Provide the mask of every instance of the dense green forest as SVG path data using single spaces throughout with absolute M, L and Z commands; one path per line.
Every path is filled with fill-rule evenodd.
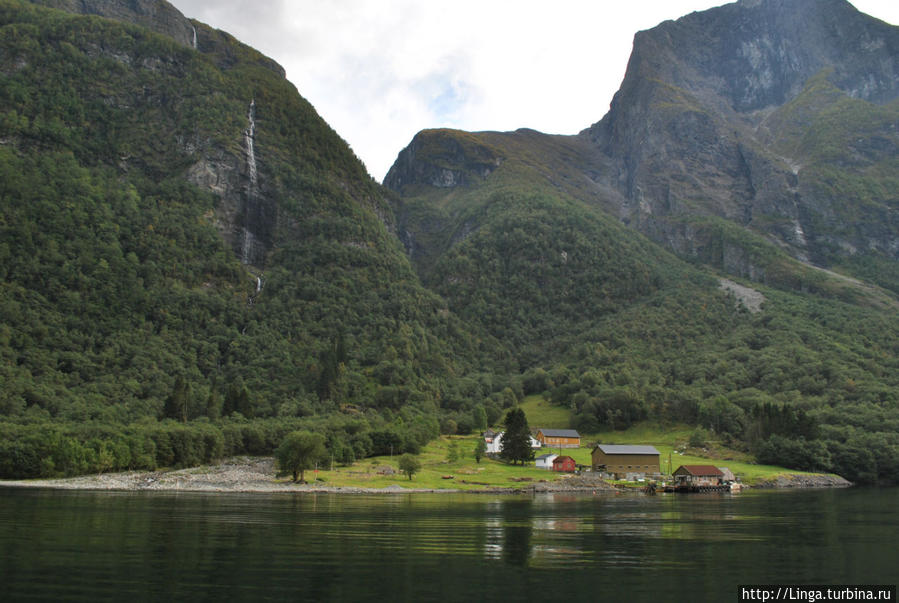
M 0 130 L 0 281 L 2 380 L 0 411 L 4 417 L 3 476 L 66 475 L 84 470 L 185 465 L 222 454 L 271 452 L 284 432 L 315 425 L 347 459 L 394 448 L 413 450 L 439 433 L 439 416 L 469 425 L 474 405 L 468 390 L 502 391 L 505 381 L 494 382 L 492 365 L 504 362 L 496 344 L 470 334 L 439 297 L 422 287 L 391 230 L 387 193 L 371 180 L 347 146 L 259 53 L 199 24 L 200 52 L 138 27 L 40 8 L 24 2 L 0 2 L 0 40 L 2 71 Z M 257 151 L 262 192 L 277 209 L 277 225 L 266 258 L 256 266 L 243 265 L 221 230 L 228 198 L 190 183 L 189 170 L 210 158 L 241 164 L 250 100 L 257 106 Z M 489 374 L 479 380 L 464 377 L 475 369 Z
M 470 164 L 464 155 L 447 158 L 446 149 L 480 144 L 504 159 L 488 179 L 469 178 L 470 184 L 452 189 L 407 185 L 400 212 L 404 226 L 414 234 L 413 249 L 424 241 L 441 251 L 418 265 L 426 281 L 466 323 L 489 333 L 511 349 L 518 366 L 517 395 L 541 394 L 573 413 L 572 426 L 585 433 L 620 430 L 644 420 L 696 425 L 727 445 L 753 453 L 760 460 L 805 470 L 834 471 L 859 482 L 895 481 L 899 476 L 899 305 L 889 293 L 804 266 L 762 238 L 721 220 L 704 220 L 705 254 L 685 261 L 666 252 L 577 195 L 576 175 L 562 168 L 546 175 L 527 155 L 541 147 L 550 165 L 563 154 L 550 152 L 556 141 L 534 141 L 531 133 L 459 133 L 460 143 L 451 142 L 453 131 L 420 133 L 416 161 L 464 172 Z M 739 240 L 748 255 L 767 268 L 766 283 L 747 283 L 765 297 L 760 311 L 753 311 L 718 285 L 724 246 Z M 438 222 L 444 232 L 465 233 L 436 241 L 431 234 Z
M 466 134 L 459 148 L 496 170 L 488 182 L 476 174 L 455 190 L 422 188 L 402 199 L 374 182 L 344 143 L 264 56 L 197 22 L 197 50 L 140 27 L 42 8 L 20 0 L 0 1 L 0 469 L 0 477 L 45 477 L 98 471 L 195 465 L 233 454 L 272 454 L 286 434 L 300 430 L 323 434 L 329 456 L 339 463 L 387 452 L 415 452 L 440 433 L 469 433 L 497 423 L 524 395 L 540 393 L 572 412 L 573 426 L 587 433 L 621 429 L 644 419 L 693 424 L 764 461 L 838 473 L 857 481 L 899 480 L 899 326 L 894 295 L 862 289 L 798 265 L 782 253 L 751 238 L 772 277 L 767 284 L 753 284 L 767 299 L 759 312 L 752 312 L 718 287 L 723 241 L 748 236 L 716 223 L 706 257 L 681 260 L 578 196 L 579 183 L 563 170 L 578 157 L 560 142 L 535 151 L 533 134 L 485 140 Z M 242 263 L 236 232 L 246 228 L 248 106 L 255 110 L 254 147 L 266 232 L 261 259 Z M 863 259 L 856 273 L 875 271 L 886 288 L 895 280 L 895 261 Z M 403 247 L 404 228 L 429 245 L 411 259 Z M 195 175 L 211 171 L 220 177 L 214 187 Z

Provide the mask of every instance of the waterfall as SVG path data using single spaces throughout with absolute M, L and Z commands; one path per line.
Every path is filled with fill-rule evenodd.
M 255 98 L 250 103 L 248 115 L 248 127 L 244 132 L 245 152 L 249 178 L 247 186 L 245 206 L 245 220 L 243 230 L 243 240 L 241 260 L 244 265 L 249 263 L 254 241 L 254 237 L 248 228 L 248 217 L 249 209 L 255 199 L 257 192 L 258 180 L 254 146 L 256 124 L 255 123 Z
M 249 175 L 250 181 L 248 195 L 254 197 L 257 184 L 257 168 L 255 158 L 254 144 L 256 124 L 255 123 L 255 98 L 250 102 L 248 117 L 248 127 L 244 133 L 246 149 L 246 155 L 249 171 Z
M 256 276 L 256 292 L 257 294 L 261 292 L 262 288 L 262 280 L 260 276 Z
M 197 32 L 196 27 L 192 26 L 193 35 L 192 36 L 192 45 L 195 50 L 198 48 L 198 43 Z

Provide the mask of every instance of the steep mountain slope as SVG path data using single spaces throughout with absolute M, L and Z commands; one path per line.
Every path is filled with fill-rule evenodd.
M 899 142 L 899 29 L 860 13 L 844 0 L 745 0 L 681 18 L 636 35 L 627 74 L 607 116 L 583 132 L 612 162 L 612 169 L 599 177 L 624 195 L 617 208 L 628 222 L 681 254 L 703 256 L 705 224 L 696 220 L 724 219 L 781 245 L 795 257 L 824 266 L 834 263 L 859 264 L 899 259 L 899 201 L 895 167 Z M 764 281 L 766 263 L 749 253 L 738 240 L 725 241 L 743 261 L 730 263 L 726 269 Z M 877 280 L 895 290 L 895 269 Z
M 891 288 L 896 269 L 895 242 L 895 82 L 891 79 L 895 29 L 860 15 L 843 2 L 797 2 L 742 2 L 685 18 L 638 35 L 627 76 L 608 116 L 578 136 L 551 136 L 528 130 L 502 132 L 421 131 L 399 155 L 384 184 L 398 192 L 398 231 L 423 281 L 445 298 L 452 310 L 509 346 L 521 368 L 523 393 L 544 393 L 574 411 L 575 425 L 581 429 L 620 428 L 647 417 L 699 424 L 762 458 L 800 468 L 831 469 L 858 480 L 897 479 L 899 464 L 899 326 L 896 293 L 810 265 L 840 262 L 840 269 Z M 733 299 L 726 291 L 743 291 L 714 277 L 726 273 L 757 281 L 749 297 L 766 300 L 759 306 Z M 814 10 L 808 32 L 786 40 L 799 25 L 797 12 Z M 871 56 L 860 56 L 854 36 L 870 40 Z M 822 30 L 838 29 L 837 46 Z
M 393 232 L 394 219 L 385 191 L 370 178 L 350 150 L 285 79 L 278 65 L 223 33 L 173 15 L 165 2 L 80 3 L 120 9 L 105 13 L 129 19 L 128 7 L 155 7 L 167 16 L 161 33 L 93 15 L 77 15 L 13 0 L 0 1 L 0 276 L 2 382 L 0 413 L 15 421 L 30 424 L 96 421 L 119 425 L 167 416 L 182 420 L 239 413 L 245 417 L 295 419 L 313 415 L 354 417 L 356 434 L 398 420 L 394 430 L 414 446 L 437 434 L 437 403 L 457 397 L 455 380 L 475 366 L 484 371 L 498 355 L 494 345 L 469 334 L 439 298 L 422 287 Z M 36 460 L 56 453 L 26 454 L 21 451 L 0 456 L 32 459 L 20 474 L 74 470 L 67 460 L 43 468 Z M 269 449 L 274 439 L 238 437 L 226 449 Z M 167 35 L 173 23 L 190 26 L 191 44 Z M 158 457 L 160 463 L 190 462 L 184 457 Z M 221 433 L 201 446 L 220 446 Z M 359 455 L 378 444 L 360 443 Z M 27 437 L 6 438 L 16 446 Z

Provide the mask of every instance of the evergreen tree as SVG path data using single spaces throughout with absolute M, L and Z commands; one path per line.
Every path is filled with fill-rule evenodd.
M 472 413 L 473 427 L 476 431 L 483 432 L 488 426 L 488 420 L 486 411 L 483 405 L 477 405 Z
M 456 440 L 450 440 L 448 447 L 447 454 L 447 461 L 451 463 L 457 462 L 459 458 L 458 443 Z
M 213 388 L 210 392 L 206 402 L 206 416 L 211 420 L 217 420 L 220 418 L 222 410 L 222 400 L 220 394 Z
M 337 352 L 335 348 L 330 348 L 322 353 L 320 360 L 321 366 L 321 370 L 317 387 L 317 392 L 320 400 L 328 400 L 332 399 L 332 390 L 338 376 L 338 367 Z
M 481 458 L 486 454 L 486 443 L 482 436 L 477 441 L 474 450 L 474 457 L 477 463 L 480 463 Z
M 187 422 L 187 415 L 189 392 L 188 384 L 182 375 L 176 379 L 172 392 L 166 400 L 164 407 L 164 416 L 181 422 Z
M 530 443 L 530 432 L 525 413 L 519 408 L 510 409 L 505 418 L 505 432 L 502 438 L 500 456 L 507 461 L 524 463 L 534 459 L 534 453 Z

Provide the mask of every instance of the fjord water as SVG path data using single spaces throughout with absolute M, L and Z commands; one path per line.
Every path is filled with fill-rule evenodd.
M 899 558 L 899 489 L 853 489 L 833 491 L 761 491 L 730 495 L 558 495 L 514 496 L 435 494 L 343 495 L 112 493 L 0 489 L 0 600 L 455 600 L 473 600 L 494 593 L 501 600 L 736 600 L 736 585 L 757 583 L 896 584 Z

